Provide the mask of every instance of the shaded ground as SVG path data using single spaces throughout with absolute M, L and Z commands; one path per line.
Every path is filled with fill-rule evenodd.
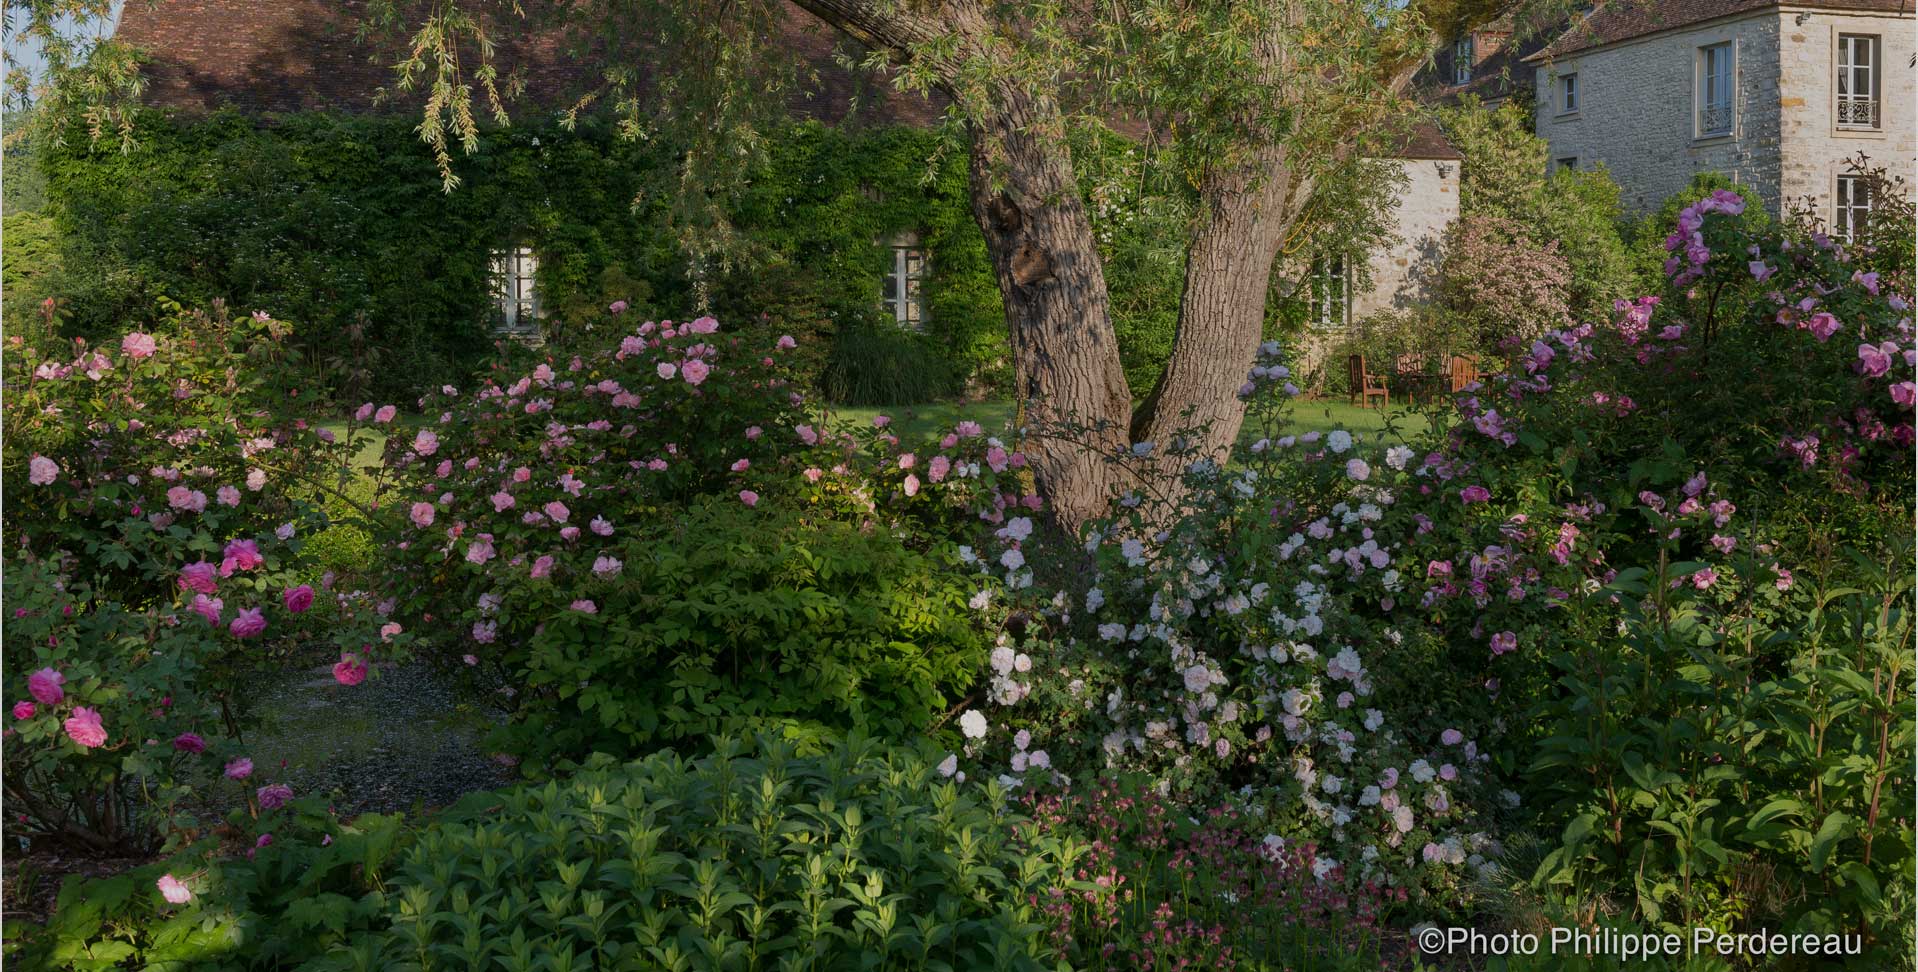
M 424 664 L 416 663 L 386 670 L 354 688 L 337 684 L 328 664 L 297 671 L 267 690 L 259 705 L 266 721 L 247 736 L 248 751 L 256 767 L 251 785 L 286 782 L 300 795 L 340 791 L 335 805 L 343 817 L 365 812 L 415 812 L 447 805 L 469 791 L 500 787 L 515 778 L 511 767 L 481 751 L 484 737 L 501 714 L 457 696 L 441 675 Z

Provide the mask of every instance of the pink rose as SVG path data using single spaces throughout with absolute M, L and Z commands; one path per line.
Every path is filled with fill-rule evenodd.
M 264 559 L 260 552 L 256 541 L 249 539 L 231 541 L 224 549 L 220 573 L 221 577 L 230 577 L 236 570 L 241 571 L 250 570 L 264 563 Z
M 547 516 L 558 523 L 566 523 L 570 516 L 570 509 L 559 501 L 552 501 L 545 504 L 543 509 Z
M 389 423 L 393 421 L 397 414 L 396 406 L 388 405 L 379 408 L 374 415 L 374 421 L 377 423 Z
M 342 656 L 341 660 L 333 666 L 333 675 L 339 684 L 347 686 L 357 686 L 363 682 L 368 672 L 367 666 L 351 656 Z
M 169 873 L 161 876 L 156 882 L 156 886 L 166 901 L 172 904 L 186 904 L 192 900 L 193 895 L 190 889 Z
M 704 361 L 695 358 L 685 362 L 681 369 L 684 380 L 690 385 L 698 386 L 709 376 L 711 369 Z
M 545 578 L 551 575 L 554 564 L 554 558 L 549 555 L 542 555 L 535 560 L 530 570 L 531 578 Z
M 230 633 L 236 637 L 244 639 L 254 637 L 263 633 L 267 626 L 262 609 L 256 608 L 240 609 L 229 626 Z
M 262 810 L 274 810 L 282 807 L 292 800 L 293 792 L 290 787 L 284 784 L 273 784 L 260 788 L 256 792 L 256 797 Z
M 254 767 L 250 758 L 242 757 L 229 762 L 224 769 L 224 776 L 229 779 L 236 780 L 244 780 L 252 774 Z
M 24 720 L 33 718 L 37 711 L 35 703 L 23 700 L 14 704 L 11 711 L 13 716 L 16 720 Z
M 68 736 L 77 744 L 84 748 L 95 748 L 105 744 L 108 736 L 102 725 L 100 715 L 96 710 L 86 707 L 76 707 L 71 715 L 64 723 L 64 728 Z
M 289 612 L 295 614 L 303 613 L 310 608 L 314 601 L 315 593 L 310 585 L 302 584 L 287 590 L 283 594 L 283 604 Z
M 64 698 L 63 686 L 65 679 L 61 673 L 49 667 L 41 669 L 28 677 L 29 693 L 40 703 L 51 706 L 59 704 Z
M 755 507 L 759 499 L 759 495 L 755 492 L 751 490 L 743 490 L 738 493 L 740 501 L 749 507 Z
M 195 733 L 187 732 L 179 735 L 172 742 L 173 748 L 177 751 L 198 754 L 203 753 L 207 747 L 203 737 Z
M 216 566 L 206 561 L 202 560 L 182 568 L 177 585 L 182 589 L 205 594 L 213 594 L 217 588 L 218 571 Z
M 1482 486 L 1474 485 L 1462 489 L 1459 494 L 1462 502 L 1470 503 L 1487 502 L 1490 498 L 1490 491 Z
M 142 359 L 153 356 L 156 349 L 156 341 L 152 335 L 138 331 L 127 334 L 123 339 L 121 347 L 122 351 L 130 357 L 136 359 Z
M 29 483 L 35 485 L 47 485 L 53 483 L 59 475 L 60 468 L 54 460 L 38 455 L 34 455 L 29 462 Z

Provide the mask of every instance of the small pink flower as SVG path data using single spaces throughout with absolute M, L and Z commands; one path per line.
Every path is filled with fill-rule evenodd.
M 393 421 L 397 414 L 397 407 L 390 405 L 379 407 L 374 416 L 375 423 L 389 423 Z
M 906 496 L 911 497 L 915 496 L 920 488 L 920 482 L 917 476 L 913 474 L 908 474 L 905 478 L 903 484 L 903 490 Z
M 249 608 L 240 610 L 229 626 L 230 633 L 239 638 L 250 638 L 262 634 L 267 627 L 262 608 Z
M 230 485 L 223 485 L 216 490 L 217 501 L 221 504 L 230 507 L 237 507 L 241 500 L 241 495 L 238 489 Z
M 796 341 L 791 335 L 782 335 L 776 343 L 776 347 L 782 350 L 789 350 L 796 347 Z
M 435 507 L 431 502 L 415 502 L 410 509 L 410 519 L 416 526 L 424 528 L 431 525 L 435 518 Z
M 684 380 L 690 385 L 698 386 L 709 376 L 711 369 L 703 360 L 695 358 L 685 362 L 681 369 Z
M 566 523 L 570 516 L 570 509 L 559 501 L 552 501 L 545 504 L 543 508 L 547 516 L 557 523 Z
M 172 904 L 185 904 L 191 901 L 193 897 L 192 890 L 169 873 L 161 876 L 156 882 L 156 886 L 166 901 Z
M 238 781 L 250 777 L 254 768 L 250 758 L 242 757 L 229 762 L 224 769 L 224 776 L 229 779 Z
M 1462 502 L 1469 504 L 1490 501 L 1490 492 L 1486 487 L 1479 485 L 1473 485 L 1462 489 L 1459 495 Z
M 100 714 L 94 709 L 86 707 L 76 707 L 71 715 L 63 724 L 67 734 L 75 743 L 84 748 L 95 748 L 105 744 L 107 740 L 107 734 L 102 726 Z
M 733 463 L 730 468 L 734 472 L 745 472 L 750 466 L 750 459 L 742 458 Z
M 551 575 L 554 564 L 554 558 L 549 555 L 542 555 L 535 560 L 530 570 L 531 578 L 545 578 Z
M 64 698 L 63 686 L 65 679 L 61 673 L 49 667 L 41 669 L 29 676 L 28 682 L 30 694 L 40 703 L 51 706 L 59 704 Z
M 53 483 L 57 478 L 60 472 L 60 468 L 54 460 L 38 455 L 34 455 L 29 462 L 29 483 L 35 485 L 47 485 Z
M 17 720 L 24 720 L 33 718 L 37 711 L 35 703 L 23 700 L 15 703 L 12 708 L 12 716 Z
M 624 312 L 628 309 L 628 302 L 624 300 L 616 300 L 609 305 L 608 309 L 610 314 L 618 315 Z
M 661 380 L 670 380 L 676 376 L 677 372 L 677 367 L 671 363 L 667 362 L 661 362 L 656 367 L 656 373 Z
M 935 457 L 930 461 L 928 469 L 928 479 L 934 483 L 939 483 L 946 477 L 951 467 L 951 462 L 946 456 L 940 455 Z
M 200 735 L 190 732 L 179 734 L 172 742 L 173 748 L 177 751 L 198 754 L 203 753 L 206 748 L 205 740 Z
M 1490 642 L 1492 653 L 1496 656 L 1515 651 L 1517 647 L 1517 637 L 1515 632 L 1509 631 L 1503 631 L 1493 635 Z
M 356 686 L 362 683 L 368 673 L 368 666 L 351 656 L 343 655 L 339 661 L 333 666 L 333 675 L 339 684 L 347 686 Z
M 216 591 L 218 574 L 217 567 L 209 562 L 203 560 L 183 567 L 181 571 L 178 586 L 182 589 L 210 595 Z
M 594 601 L 590 599 L 578 599 L 571 602 L 570 606 L 571 610 L 588 614 L 597 614 L 597 607 Z
M 743 490 L 738 493 L 740 501 L 749 507 L 755 507 L 759 499 L 759 495 L 755 492 L 751 490 Z
M 435 454 L 440 444 L 437 436 L 431 429 L 421 429 L 416 435 L 413 445 L 413 450 L 421 456 L 429 456 Z
M 511 494 L 501 490 L 492 494 L 491 500 L 495 508 L 495 512 L 501 512 L 512 507 L 516 504 L 516 500 Z
M 135 331 L 126 335 L 123 339 L 121 347 L 122 351 L 130 357 L 136 359 L 142 359 L 150 357 L 155 353 L 157 344 L 154 337 L 149 334 Z

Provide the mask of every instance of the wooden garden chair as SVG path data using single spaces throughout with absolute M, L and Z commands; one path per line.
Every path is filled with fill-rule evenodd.
M 1383 379 L 1369 372 L 1363 355 L 1354 354 L 1348 357 L 1348 380 L 1353 402 L 1363 408 L 1370 407 L 1369 402 L 1374 397 L 1381 399 L 1381 408 L 1389 408 L 1389 391 Z

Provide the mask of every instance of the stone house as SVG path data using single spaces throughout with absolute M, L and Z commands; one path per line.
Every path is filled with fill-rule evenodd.
M 1912 183 L 1918 142 L 1914 137 L 1914 0 L 1662 0 L 1650 3 L 1613 0 L 1576 19 L 1552 43 L 1524 60 L 1533 70 L 1537 95 L 1536 132 L 1548 141 L 1553 166 L 1605 164 L 1622 189 L 1623 204 L 1640 212 L 1654 208 L 1701 172 L 1715 171 L 1753 189 L 1773 215 L 1805 206 L 1841 236 L 1872 201 L 1845 163 L 1861 153 Z
M 146 104 L 188 117 L 228 107 L 261 117 L 311 111 L 366 113 L 408 110 L 376 96 L 392 83 L 391 58 L 369 58 L 367 46 L 355 35 L 359 3 L 330 0 L 169 0 L 163 4 L 126 4 L 116 37 L 145 52 Z M 1395 162 L 1407 175 L 1407 188 L 1393 208 L 1399 242 L 1363 257 L 1371 269 L 1371 286 L 1357 289 L 1344 262 L 1332 261 L 1313 276 L 1313 319 L 1321 328 L 1336 329 L 1375 310 L 1418 302 L 1434 269 L 1438 238 L 1458 213 L 1459 156 L 1433 123 L 1408 125 L 1397 141 Z M 789 7 L 782 43 L 800 55 L 818 83 L 788 104 L 793 116 L 835 124 L 932 126 L 943 106 L 850 68 L 844 41 L 794 7 Z M 875 304 L 904 327 L 922 328 L 929 310 L 921 295 L 940 263 L 914 232 L 876 243 L 892 247 L 891 269 L 873 295 Z M 540 255 L 535 248 L 508 242 L 493 254 L 498 326 L 509 331 L 528 330 L 545 312 L 538 289 Z M 586 73 L 581 61 L 539 34 L 498 31 L 501 62 L 529 65 L 528 92 L 565 91 Z

